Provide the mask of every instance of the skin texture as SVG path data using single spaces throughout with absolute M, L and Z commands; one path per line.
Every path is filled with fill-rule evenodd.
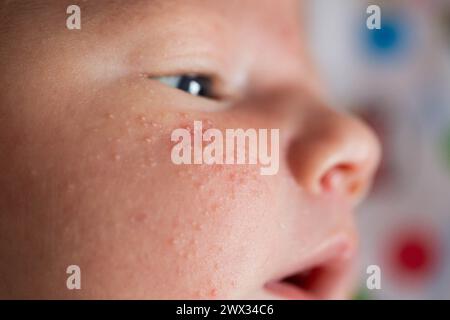
M 82 30 L 68 31 L 65 26 L 69 1 L 18 1 L 5 1 L 1 8 L 0 60 L 0 298 L 116 298 L 173 299 L 278 298 L 265 287 L 267 283 L 322 260 L 331 260 L 329 276 L 339 274 L 338 280 L 328 281 L 326 276 L 314 290 L 318 298 L 346 298 L 349 270 L 357 245 L 353 209 L 367 189 L 379 157 L 379 147 L 373 134 L 361 122 L 329 109 L 319 97 L 320 90 L 303 40 L 301 9 L 296 1 L 248 0 L 211 1 L 201 0 L 82 1 Z M 280 170 L 276 176 L 260 176 L 258 165 L 174 165 L 170 159 L 172 129 L 192 126 L 195 119 L 215 128 L 280 128 Z M 213 77 L 218 100 L 193 96 L 146 77 L 186 74 L 204 74 Z M 66 268 L 75 263 L 82 270 L 82 290 L 68 290 Z

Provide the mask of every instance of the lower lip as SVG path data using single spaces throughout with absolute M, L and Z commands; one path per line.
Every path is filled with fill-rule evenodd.
M 299 300 L 314 300 L 319 298 L 312 294 L 307 292 L 296 286 L 288 283 L 278 282 L 272 282 L 265 285 L 265 289 L 271 294 L 277 297 L 282 299 Z

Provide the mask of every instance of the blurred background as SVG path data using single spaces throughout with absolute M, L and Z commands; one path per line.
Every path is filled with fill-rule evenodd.
M 354 298 L 361 299 L 450 299 L 450 0 L 400 0 L 378 1 L 346 0 L 309 0 L 310 9 L 308 30 L 315 58 L 328 91 L 331 104 L 349 110 L 362 118 L 375 129 L 382 143 L 384 155 L 372 194 L 359 210 L 359 220 L 361 239 L 360 289 Z M 367 275 L 366 268 L 370 265 L 378 265 L 381 269 L 381 290 L 368 290 L 366 284 Z M 381 30 L 369 30 L 365 23 L 369 16 L 366 12 L 368 5 L 378 5 L 381 9 Z

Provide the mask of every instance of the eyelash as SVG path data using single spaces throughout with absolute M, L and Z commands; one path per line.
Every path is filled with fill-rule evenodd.
M 166 76 L 153 78 L 156 80 L 168 86 L 185 92 L 191 95 L 211 99 L 217 99 L 213 91 L 213 82 L 211 78 L 207 76 L 184 74 L 186 75 Z

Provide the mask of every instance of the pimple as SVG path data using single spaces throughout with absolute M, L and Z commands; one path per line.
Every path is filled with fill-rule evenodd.
M 233 182 L 236 181 L 237 177 L 237 173 L 235 172 L 231 172 L 229 175 L 229 181 Z
M 179 234 L 181 235 L 170 237 L 169 237 L 167 241 L 168 245 L 176 250 L 177 250 L 179 255 L 183 255 L 183 251 L 182 249 L 186 246 L 186 242 L 183 234 Z
M 192 135 L 194 131 L 192 126 L 189 124 L 184 124 L 186 125 L 181 125 L 179 128 L 187 130 L 191 135 Z
M 179 265 L 177 265 L 176 268 L 176 272 L 177 276 L 182 276 L 183 274 L 183 268 Z
M 187 175 L 185 170 L 181 169 L 179 170 L 178 170 L 176 174 L 177 174 L 178 177 L 185 177 Z
M 209 215 L 209 213 L 215 213 L 219 211 L 221 207 L 221 206 L 218 202 L 214 202 L 211 206 L 209 211 L 207 211 Z
M 184 120 L 188 119 L 188 114 L 186 113 L 178 113 L 178 117 L 182 119 L 186 119 Z
M 67 192 L 72 193 L 75 189 L 75 184 L 70 182 L 70 183 L 67 184 L 66 188 Z
M 92 162 L 96 162 L 102 159 L 102 153 L 97 153 L 93 154 L 90 154 L 88 157 L 89 161 Z
M 32 170 L 31 168 L 30 173 L 32 177 L 37 177 L 39 174 L 37 170 L 33 169 Z
M 153 142 L 153 138 L 149 136 L 145 136 L 147 137 L 144 137 L 144 142 L 149 143 L 147 144 L 151 144 Z
M 176 244 L 176 238 L 174 237 L 169 237 L 167 240 L 167 245 L 168 243 L 169 247 L 174 247 Z
M 139 213 L 132 214 L 130 218 L 132 220 L 130 221 L 136 224 L 140 224 L 145 223 L 148 219 L 148 214 L 144 212 L 139 212 Z
M 146 116 L 145 115 L 141 115 L 137 117 L 137 121 L 138 125 L 143 126 L 141 127 L 147 128 L 151 127 L 155 128 L 154 126 L 154 122 L 148 120 Z
M 205 210 L 203 213 L 203 214 L 205 217 L 206 218 L 210 216 L 210 211 L 209 210 Z
M 187 257 L 190 258 L 198 258 L 199 252 L 199 242 L 197 238 L 193 238 L 187 246 L 186 245 L 185 252 L 187 253 Z
M 198 226 L 198 222 L 196 221 L 192 221 L 191 224 L 192 228 L 194 228 L 194 229 Z
M 283 222 L 279 222 L 279 228 L 282 230 L 286 230 L 287 228 L 285 224 Z
M 213 122 L 209 119 L 205 119 L 207 120 L 203 120 L 203 127 L 207 129 L 212 128 L 213 126 Z
M 196 180 L 196 182 L 193 176 L 192 178 L 194 181 L 194 186 L 196 189 L 203 190 L 205 188 L 205 184 L 202 180 L 200 181 Z
M 203 297 L 202 292 L 201 290 L 197 290 L 193 292 L 192 295 L 194 299 L 201 299 Z
M 235 200 L 236 198 L 236 188 L 234 185 L 232 189 L 231 187 L 231 194 L 229 196 L 229 200 Z
M 217 297 L 218 293 L 218 292 L 217 288 L 212 288 L 209 293 L 209 296 L 215 298 L 213 297 Z
M 202 231 L 204 228 L 203 224 L 200 223 L 196 221 L 193 221 L 191 224 L 192 228 L 197 231 Z
M 154 128 L 157 129 L 161 129 L 162 127 L 163 126 L 159 123 L 150 121 L 152 122 L 148 123 Z

